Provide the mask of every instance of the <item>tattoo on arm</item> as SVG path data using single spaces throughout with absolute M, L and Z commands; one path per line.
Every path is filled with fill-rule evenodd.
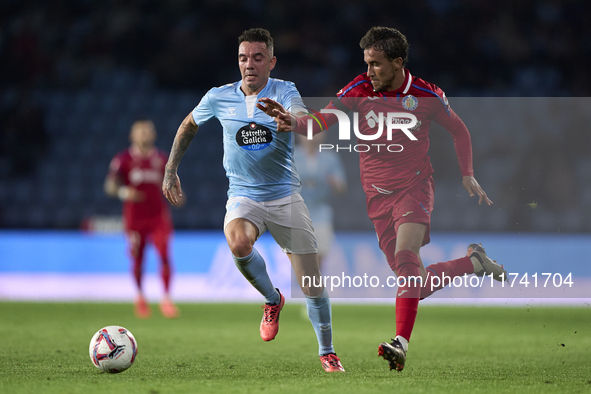
M 198 129 L 198 126 L 194 125 L 191 120 L 191 114 L 189 114 L 180 125 L 175 137 L 165 170 L 164 183 L 171 188 L 175 185 L 177 169 L 183 156 L 190 144 Z

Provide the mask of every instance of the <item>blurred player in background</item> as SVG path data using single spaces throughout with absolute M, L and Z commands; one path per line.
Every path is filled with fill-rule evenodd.
M 396 311 L 396 335 L 391 343 L 383 342 L 378 346 L 378 354 L 388 361 L 390 368 L 400 371 L 404 368 L 410 338 L 416 318 L 419 301 L 445 286 L 432 288 L 433 278 L 443 279 L 473 273 L 479 276 L 491 274 L 497 281 L 507 277 L 503 267 L 488 257 L 480 244 L 470 244 L 467 257 L 430 265 L 425 269 L 419 254 L 420 248 L 430 242 L 430 220 L 434 199 L 433 169 L 427 155 L 429 146 L 428 131 L 432 120 L 441 125 L 452 135 L 462 177 L 462 184 L 471 196 L 478 195 L 478 203 L 493 204 L 474 177 L 470 134 L 463 122 L 451 108 L 443 91 L 435 85 L 413 76 L 406 67 L 409 47 L 406 37 L 396 29 L 385 27 L 373 27 L 360 41 L 367 69 L 337 93 L 337 99 L 330 102 L 325 109 L 360 112 L 358 126 L 361 134 L 371 136 L 376 134 L 375 123 L 368 120 L 370 114 L 404 113 L 415 115 L 417 122 L 410 131 L 416 140 L 410 141 L 409 136 L 400 129 L 394 130 L 389 141 L 385 132 L 371 143 L 382 144 L 382 150 L 374 146 L 367 151 L 364 147 L 359 155 L 361 178 L 366 197 L 368 215 L 375 227 L 381 249 L 384 253 L 391 268 L 398 276 L 406 279 L 397 290 Z M 291 114 L 275 101 L 263 98 L 266 113 L 275 117 L 279 131 L 290 131 L 293 122 Z M 302 135 L 307 133 L 308 117 L 296 117 L 294 130 Z M 337 123 L 338 117 L 334 114 L 322 114 L 328 126 Z M 321 123 L 310 122 L 314 133 L 322 131 Z M 394 118 L 399 124 L 407 123 L 408 117 Z M 386 149 L 388 145 L 403 147 L 402 151 L 395 148 L 393 152 Z
M 163 178 L 167 155 L 155 147 L 156 133 L 155 126 L 151 120 L 141 119 L 133 123 L 130 134 L 131 147 L 117 154 L 112 160 L 104 187 L 106 194 L 113 197 L 118 197 L 123 203 L 123 222 L 133 266 L 133 273 L 137 288 L 137 295 L 135 301 L 135 314 L 141 318 L 150 318 L 151 312 L 142 288 L 144 253 L 146 244 L 151 241 L 157 250 L 161 263 L 160 272 L 164 287 L 164 295 L 160 304 L 160 310 L 163 316 L 170 318 L 178 317 L 179 311 L 170 298 L 171 266 L 169 254 L 169 241 L 173 228 L 170 212 L 167 204 L 161 195 L 160 186 Z
M 319 266 L 322 269 L 322 263 L 329 252 L 334 240 L 333 211 L 331 204 L 331 197 L 335 194 L 341 194 L 345 192 L 347 187 L 343 164 L 338 155 L 332 151 L 326 151 L 319 155 L 319 146 L 325 139 L 326 133 L 320 133 L 309 139 L 302 135 L 297 135 L 297 142 L 294 152 L 294 160 L 296 164 L 302 185 L 301 194 L 309 210 L 315 237 L 317 242 Z M 307 310 L 302 308 L 302 317 L 307 318 Z
M 167 165 L 162 191 L 171 204 L 177 204 L 182 193 L 177 170 L 181 159 L 200 126 L 213 117 L 217 118 L 223 126 L 224 166 L 229 183 L 224 232 L 237 267 L 244 276 L 265 298 L 264 312 L 260 327 L 261 338 L 266 341 L 273 340 L 277 334 L 280 313 L 286 299 L 273 285 L 268 275 L 265 262 L 254 246 L 257 240 L 267 229 L 289 257 L 298 278 L 306 276 L 320 280 L 316 244 L 308 211 L 299 192 L 301 188 L 300 180 L 293 164 L 292 151 L 293 135 L 286 133 L 277 133 L 275 122 L 255 106 L 259 95 L 271 97 L 297 113 L 305 111 L 300 95 L 293 83 L 270 78 L 270 71 L 275 67 L 276 58 L 273 54 L 273 40 L 268 30 L 257 28 L 245 31 L 239 38 L 238 59 L 242 80 L 209 90 L 195 109 L 184 120 L 178 129 Z M 306 299 L 308 313 L 317 337 L 321 363 L 327 372 L 344 371 L 334 350 L 332 340 L 331 306 L 326 289 L 299 282 Z
M 294 152 L 294 159 L 302 185 L 302 196 L 310 213 L 317 243 L 319 263 L 322 267 L 322 262 L 329 251 L 334 240 L 333 211 L 331 204 L 331 197 L 335 194 L 344 194 L 347 188 L 347 184 L 343 165 L 337 153 L 333 151 L 326 151 L 319 155 L 319 146 L 325 139 L 326 133 L 316 134 L 313 139 L 308 139 L 302 135 L 298 135 L 297 142 Z

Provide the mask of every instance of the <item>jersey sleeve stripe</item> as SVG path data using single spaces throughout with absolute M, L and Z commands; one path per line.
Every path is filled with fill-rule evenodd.
M 431 94 L 439 99 L 439 100 L 444 107 L 445 110 L 449 117 L 451 114 L 448 108 L 448 107 L 443 100 L 438 94 L 433 91 L 429 89 L 423 88 L 413 84 L 412 87 L 416 88 L 417 89 L 428 93 Z
M 359 85 L 363 83 L 367 83 L 369 82 L 365 80 L 361 80 L 347 88 L 346 90 L 339 95 L 337 96 L 340 98 L 344 96 L 344 95 L 352 89 Z

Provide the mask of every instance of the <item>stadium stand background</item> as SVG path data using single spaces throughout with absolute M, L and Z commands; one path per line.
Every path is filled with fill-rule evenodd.
M 409 2 L 311 1 L 290 2 L 252 1 L 30 1 L 3 0 L 0 4 L 0 213 L 0 228 L 51 229 L 77 229 L 88 217 L 119 215 L 121 202 L 106 197 L 101 189 L 110 158 L 128 145 L 129 126 L 136 117 L 147 116 L 153 118 L 159 132 L 158 147 L 168 150 L 180 121 L 192 110 L 206 90 L 240 78 L 236 62 L 236 37 L 246 28 L 259 26 L 268 28 L 274 36 L 278 64 L 271 76 L 294 81 L 303 96 L 331 96 L 364 69 L 358 41 L 371 25 L 395 26 L 407 35 L 411 44 L 409 69 L 416 75 L 441 85 L 449 97 L 495 98 L 494 104 L 504 97 L 577 97 L 589 109 L 591 41 L 582 38 L 591 36 L 591 3 L 580 1 L 497 1 L 426 0 Z M 578 127 L 567 127 L 516 143 L 511 137 L 511 129 L 497 135 L 483 134 L 473 137 L 476 175 L 496 204 L 493 210 L 466 206 L 462 192 L 451 140 L 447 134 L 432 132 L 432 146 L 446 145 L 445 149 L 431 149 L 437 186 L 433 229 L 441 231 L 500 231 L 591 232 L 591 134 Z M 180 174 L 189 204 L 173 212 L 177 229 L 221 229 L 227 185 L 223 170 L 220 126 L 214 121 L 201 128 L 182 164 Z M 340 230 L 358 229 L 359 223 L 371 228 L 364 209 L 346 211 L 349 215 L 337 216 L 336 228 Z M 352 196 L 363 207 L 364 196 L 360 190 Z M 355 179 L 358 170 L 352 165 L 347 176 Z

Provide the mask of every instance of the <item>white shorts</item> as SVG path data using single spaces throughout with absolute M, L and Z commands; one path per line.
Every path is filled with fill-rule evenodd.
M 258 238 L 268 229 L 284 253 L 305 254 L 317 253 L 317 246 L 309 213 L 301 195 L 295 194 L 277 200 L 258 202 L 246 197 L 231 197 L 226 204 L 226 213 L 224 221 L 224 230 L 231 221 L 238 218 L 243 218 L 253 223 L 258 229 Z

